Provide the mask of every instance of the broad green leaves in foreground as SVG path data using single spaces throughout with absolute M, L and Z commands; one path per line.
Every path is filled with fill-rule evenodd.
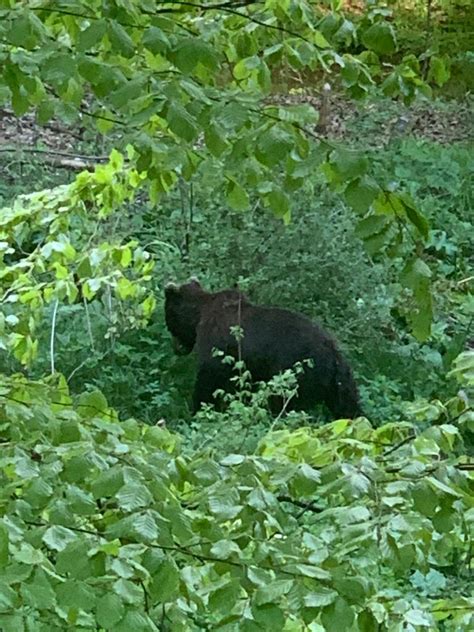
M 288 631 L 359 630 L 468 630 L 472 628 L 471 545 L 474 527 L 474 484 L 471 467 L 462 456 L 463 442 L 455 425 L 448 423 L 420 432 L 409 424 L 388 424 L 375 431 L 365 419 L 336 421 L 319 429 L 282 430 L 266 436 L 255 457 L 231 454 L 217 460 L 205 453 L 180 455 L 177 437 L 163 429 L 142 425 L 131 419 L 120 423 L 99 393 L 92 393 L 73 403 L 62 379 L 51 385 L 4 377 L 0 386 L 0 626 L 5 632 L 25 630 L 58 631 L 70 626 L 78 630 L 199 630 L 203 629 Z

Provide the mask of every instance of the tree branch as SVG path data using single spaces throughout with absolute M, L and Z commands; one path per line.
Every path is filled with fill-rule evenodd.
M 406 437 L 398 443 L 394 445 L 385 451 L 382 456 L 384 458 L 389 455 L 416 438 L 416 436 L 413 432 Z
M 320 513 L 324 511 L 324 509 L 316 505 L 311 501 L 300 501 L 293 498 L 287 495 L 277 495 L 277 501 L 290 503 L 296 506 L 301 508 L 305 511 L 307 510 L 314 513 Z
M 11 153 L 15 152 L 34 153 L 43 154 L 68 158 L 75 160 L 81 160 L 86 161 L 91 160 L 100 162 L 109 160 L 107 156 L 97 156 L 81 154 L 77 154 L 53 149 L 49 149 L 21 147 L 21 146 L 17 148 L 8 146 L 0 148 L 0 153 Z
M 96 167 L 97 163 L 102 163 L 109 159 L 105 156 L 90 156 L 70 154 L 64 152 L 53 150 L 39 149 L 23 147 L 15 148 L 8 147 L 0 149 L 0 153 L 23 154 L 38 154 L 43 156 L 42 162 L 56 168 L 62 168 L 74 170 L 92 170 Z M 17 161 L 23 163 L 27 160 L 20 157 Z
M 224 2 L 212 5 L 195 3 L 183 1 L 173 2 L 170 1 L 171 4 L 207 11 L 214 10 L 233 15 L 243 18 L 248 21 L 263 27 L 281 32 L 290 35 L 308 43 L 314 45 L 310 40 L 299 33 L 290 30 L 285 27 L 273 24 L 269 24 L 259 19 L 233 8 L 233 5 L 238 4 L 238 6 L 244 8 L 251 5 L 260 4 L 259 2 L 244 2 L 241 4 L 229 2 Z M 143 14 L 150 15 L 154 15 L 164 13 L 177 12 L 171 8 L 167 9 L 159 9 L 155 11 L 148 11 L 140 9 Z

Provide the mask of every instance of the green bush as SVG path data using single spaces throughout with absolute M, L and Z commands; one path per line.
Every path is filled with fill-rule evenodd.
M 337 421 L 319 428 L 279 429 L 264 436 L 253 457 L 227 452 L 221 439 L 218 458 L 205 450 L 180 453 L 178 436 L 158 427 L 118 418 L 99 391 L 86 393 L 72 400 L 63 379 L 32 383 L 18 376 L 0 379 L 0 441 L 2 446 L 0 476 L 0 626 L 5 632 L 79 630 L 194 631 L 219 627 L 223 630 L 313 631 L 425 629 L 456 632 L 472 629 L 471 548 L 474 527 L 472 466 L 464 459 L 462 438 L 455 424 L 470 416 L 466 405 L 456 421 L 421 430 L 409 423 L 389 423 L 375 430 L 366 419 Z M 470 376 L 473 364 L 466 359 L 458 365 L 459 375 Z

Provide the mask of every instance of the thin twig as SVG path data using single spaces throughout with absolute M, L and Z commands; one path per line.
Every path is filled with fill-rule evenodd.
M 52 319 L 50 341 L 50 353 L 51 371 L 51 375 L 55 375 L 55 361 L 54 357 L 55 351 L 55 335 L 57 315 L 59 304 L 59 299 L 56 299 L 53 310 Z
M 88 303 L 85 297 L 83 297 L 83 302 L 85 310 L 86 322 L 87 329 L 90 341 L 92 351 L 95 351 L 95 347 L 92 329 L 91 321 L 88 307 Z
M 75 403 L 71 402 L 67 402 L 67 403 L 55 400 L 49 400 L 49 404 L 57 406 L 61 406 L 65 408 L 77 409 L 81 408 L 88 409 L 95 412 L 108 417 L 114 421 L 116 420 L 116 414 L 111 413 L 106 410 L 102 409 L 90 404 Z M 29 403 L 13 397 L 4 394 L 0 394 L 0 402 L 3 398 L 5 400 L 14 402 L 23 406 L 32 406 Z
M 413 432 L 412 434 L 410 434 L 398 443 L 394 445 L 390 448 L 385 451 L 382 456 L 384 458 L 397 450 L 416 438 L 416 436 Z
M 228 559 L 199 553 L 195 553 L 184 547 L 177 544 L 171 545 L 167 545 L 156 543 L 150 543 L 149 546 L 160 550 L 183 554 L 184 555 L 203 562 L 210 562 L 228 565 L 243 570 L 253 567 L 276 571 L 288 576 L 308 579 L 308 575 L 294 571 L 288 570 L 283 567 L 273 563 L 271 566 L 259 564 L 249 561 L 232 560 Z M 86 534 L 107 540 L 106 534 L 78 527 L 67 525 L 61 525 L 72 531 Z M 47 527 L 56 526 L 54 523 L 31 521 L 25 520 L 26 524 L 39 527 Z
M 465 414 L 472 411 L 473 409 L 473 407 L 469 406 L 470 407 L 466 407 L 465 409 L 455 416 L 448 419 L 446 423 L 452 424 Z
M 270 24 L 246 14 L 232 7 L 228 3 L 224 3 L 212 5 L 200 4 L 182 1 L 172 2 L 173 4 L 200 9 L 204 11 L 215 10 L 240 17 L 260 26 L 274 30 L 276 30 L 287 35 L 291 35 L 308 43 L 313 44 L 309 39 L 301 35 L 301 34 L 278 25 Z M 149 12 L 142 10 L 142 13 L 153 14 L 162 12 L 166 12 L 169 10 L 164 9 L 153 12 Z M 247 5 L 246 3 L 243 7 L 244 9 Z M 248 5 L 253 4 L 249 2 Z
M 81 154 L 77 154 L 53 149 L 49 149 L 22 147 L 10 147 L 8 146 L 0 148 L 0 153 L 26 153 L 43 154 L 68 158 L 83 161 L 99 161 L 103 162 L 108 160 L 108 156 L 97 156 Z
M 314 513 L 320 513 L 324 511 L 324 509 L 316 505 L 311 501 L 300 501 L 293 498 L 287 495 L 277 495 L 277 501 L 290 503 L 296 506 L 301 508 L 305 511 L 307 510 Z

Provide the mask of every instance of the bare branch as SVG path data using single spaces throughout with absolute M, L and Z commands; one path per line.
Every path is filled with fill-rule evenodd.
M 86 161 L 105 162 L 109 159 L 107 156 L 98 156 L 81 154 L 77 154 L 51 149 L 20 147 L 17 148 L 8 146 L 0 148 L 0 153 L 14 153 L 18 152 L 42 154 L 54 156 L 58 156 L 80 161 Z
M 406 437 L 398 443 L 394 445 L 385 451 L 382 456 L 385 458 L 387 456 L 391 454 L 400 448 L 416 438 L 416 436 L 413 432 Z

